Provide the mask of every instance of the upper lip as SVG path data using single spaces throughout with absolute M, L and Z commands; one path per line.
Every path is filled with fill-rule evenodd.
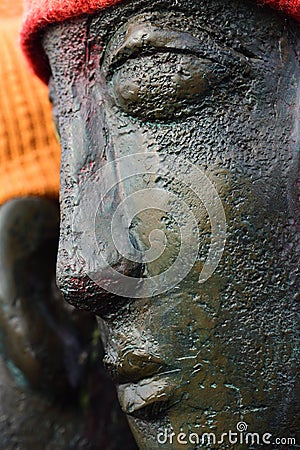
M 161 357 L 138 349 L 133 349 L 126 352 L 121 356 L 114 357 L 110 355 L 106 355 L 103 361 L 106 368 L 110 374 L 113 380 L 117 384 L 121 384 L 137 382 L 150 377 L 154 375 L 168 370 L 167 366 Z

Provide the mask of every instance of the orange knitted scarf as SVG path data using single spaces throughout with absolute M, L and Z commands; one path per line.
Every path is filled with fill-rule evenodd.
M 0 5 L 0 92 L 0 204 L 14 197 L 32 195 L 57 197 L 59 190 L 59 178 L 60 150 L 53 127 L 51 107 L 48 97 L 47 87 L 29 73 L 25 62 L 18 45 L 18 37 L 20 25 L 20 18 L 13 17 L 18 10 L 16 4 L 12 8 L 8 7 L 8 1 L 1 0 Z M 4 17 L 6 11 L 10 13 L 8 18 Z M 7 8 L 3 8 L 6 2 Z

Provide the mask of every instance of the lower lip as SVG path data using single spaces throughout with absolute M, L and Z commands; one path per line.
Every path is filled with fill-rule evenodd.
M 145 407 L 157 402 L 164 402 L 168 401 L 176 386 L 173 379 L 172 381 L 169 377 L 156 376 L 151 378 L 142 380 L 137 383 L 130 383 L 119 385 L 117 389 L 120 403 L 123 411 L 127 414 L 131 414 Z

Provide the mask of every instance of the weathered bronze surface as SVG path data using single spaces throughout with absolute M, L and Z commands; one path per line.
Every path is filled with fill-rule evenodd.
M 298 342 L 297 307 L 299 303 L 299 67 L 300 36 L 299 26 L 271 9 L 258 7 L 254 1 L 217 0 L 205 1 L 175 1 L 130 2 L 95 15 L 49 27 L 43 40 L 52 70 L 50 88 L 62 149 L 61 207 L 62 215 L 57 276 L 60 289 L 71 305 L 97 313 L 106 353 L 105 363 L 117 385 L 120 403 L 127 415 L 139 447 L 144 450 L 183 448 L 176 437 L 163 443 L 166 434 L 214 432 L 219 440 L 223 432 L 236 431 L 238 422 L 246 422 L 249 432 L 282 437 L 299 437 L 299 408 L 297 404 Z M 131 155 L 149 152 L 183 157 L 201 169 L 214 184 L 222 201 L 227 220 L 227 238 L 223 257 L 213 275 L 204 283 L 197 283 L 211 237 L 207 212 L 188 189 L 185 197 L 197 217 L 200 247 L 197 261 L 189 275 L 167 292 L 152 297 L 128 298 L 109 293 L 95 279 L 95 274 L 109 283 L 107 265 L 128 276 L 149 278 L 162 271 L 176 258 L 180 231 L 175 222 L 160 210 L 140 213 L 129 227 L 120 220 L 116 225 L 120 240 L 129 235 L 133 249 L 145 252 L 149 247 L 149 233 L 154 227 L 164 231 L 169 244 L 161 257 L 147 265 L 122 256 L 110 238 L 112 218 L 121 199 L 131 199 L 133 194 L 144 186 L 168 189 L 179 195 L 183 189 L 175 181 L 181 176 L 176 165 L 163 177 L 148 176 L 125 182 L 117 164 L 111 176 L 116 184 L 101 204 L 105 187 L 111 180 L 96 178 L 106 163 Z M 107 266 L 99 257 L 99 247 L 87 244 L 89 236 L 79 227 L 91 222 L 97 243 L 105 249 Z M 259 448 L 255 443 L 234 445 L 225 438 L 222 443 L 202 445 L 208 448 Z M 187 443 L 184 448 L 198 448 L 197 444 Z M 86 183 L 92 183 L 93 189 L 85 190 Z M 284 448 L 272 441 L 272 448 Z

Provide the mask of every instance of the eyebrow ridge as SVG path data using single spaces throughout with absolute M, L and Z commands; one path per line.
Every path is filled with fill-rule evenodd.
M 135 25 L 134 30 L 129 29 L 128 34 L 124 43 L 113 51 L 109 59 L 104 61 L 103 68 L 109 71 L 119 65 L 125 60 L 135 55 L 139 50 L 148 48 L 163 50 L 173 50 L 174 52 L 179 51 L 182 53 L 186 53 L 193 54 L 199 57 L 207 57 L 208 50 L 204 51 L 202 43 L 199 39 L 186 32 L 175 31 L 171 30 L 165 30 L 147 23 Z M 214 48 L 216 45 L 210 37 L 209 42 Z M 209 59 L 213 59 L 210 53 Z
M 148 22 L 136 24 L 131 24 L 128 30 L 125 38 L 125 42 L 112 51 L 109 58 L 104 58 L 102 67 L 108 76 L 119 66 L 127 60 L 135 56 L 141 50 L 151 50 L 149 49 L 164 51 L 171 50 L 175 53 L 177 52 L 196 55 L 197 57 L 220 63 L 220 55 L 229 57 L 231 61 L 236 60 L 257 58 L 257 56 L 249 52 L 244 48 L 239 51 L 233 49 L 223 48 L 210 36 L 207 30 L 204 30 L 206 42 L 205 43 L 187 32 L 161 29 L 161 27 L 155 26 Z

